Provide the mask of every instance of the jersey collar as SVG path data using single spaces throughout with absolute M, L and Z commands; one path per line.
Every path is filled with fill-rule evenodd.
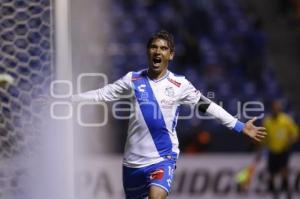
M 156 83 L 161 81 L 169 76 L 170 72 L 171 71 L 167 70 L 166 74 L 162 77 L 158 79 L 152 79 L 149 77 L 147 71 L 148 73 L 148 69 L 146 72 L 147 74 L 147 78 L 152 81 Z

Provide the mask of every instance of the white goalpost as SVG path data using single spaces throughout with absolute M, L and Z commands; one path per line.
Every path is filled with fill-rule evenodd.
M 70 28 L 71 24 L 70 17 L 70 0 L 55 0 L 54 5 L 54 11 L 55 9 L 54 17 L 55 31 L 54 36 L 55 42 L 55 80 L 61 81 L 61 80 L 69 82 L 72 86 L 72 54 L 71 35 Z M 62 121 L 63 130 L 60 134 L 62 142 L 60 142 L 62 151 L 61 152 L 62 167 L 61 169 L 63 176 L 58 176 L 58 180 L 63 180 L 59 182 L 63 188 L 62 192 L 60 197 L 66 199 L 74 199 L 74 138 L 72 124 L 73 124 L 72 119 L 68 119 Z M 60 84 L 58 84 L 58 90 L 60 90 Z M 71 93 L 73 92 L 71 89 Z

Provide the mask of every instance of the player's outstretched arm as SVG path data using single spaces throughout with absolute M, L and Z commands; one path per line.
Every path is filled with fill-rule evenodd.
M 242 133 L 242 132 L 247 135 L 251 138 L 259 142 L 261 142 L 266 136 L 267 135 L 266 130 L 264 127 L 258 127 L 253 124 L 256 119 L 256 117 L 252 119 L 245 123 L 242 122 L 235 118 L 220 106 L 216 104 L 204 96 L 201 96 L 199 101 L 198 104 L 198 108 L 199 112 L 206 113 L 212 116 L 214 116 L 214 118 L 218 120 L 224 125 L 238 133 Z
M 247 135 L 251 138 L 259 142 L 261 142 L 267 135 L 267 133 L 265 127 L 259 127 L 254 125 L 254 121 L 255 122 L 257 118 L 255 116 L 254 118 L 246 122 L 244 127 L 242 131 L 243 131 L 243 133 Z
M 128 98 L 132 96 L 134 94 L 131 89 L 131 72 L 129 72 L 123 77 L 119 79 L 113 83 L 106 85 L 103 87 L 99 89 L 86 92 L 77 94 L 72 96 L 71 99 L 72 102 L 83 102 L 81 101 L 89 102 L 87 101 L 94 102 L 109 102 L 118 100 L 121 98 Z

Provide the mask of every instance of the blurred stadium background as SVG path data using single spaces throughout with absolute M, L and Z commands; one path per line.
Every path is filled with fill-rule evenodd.
M 281 98 L 284 103 L 284 108 L 299 124 L 300 106 L 300 89 L 297 82 L 300 74 L 299 60 L 300 48 L 300 2 L 296 0 L 251 0 L 172 0 L 157 1 L 121 0 L 0 0 L 0 74 L 8 74 L 14 78 L 14 83 L 1 84 L 0 93 L 0 199 L 19 198 L 25 199 L 46 198 L 83 198 L 87 199 L 102 198 L 122 198 L 121 169 L 122 153 L 126 136 L 127 120 L 115 120 L 110 114 L 108 125 L 89 127 L 79 125 L 77 115 L 79 106 L 71 107 L 63 101 L 63 94 L 70 92 L 77 93 L 79 87 L 85 91 L 103 86 L 105 81 L 102 77 L 90 73 L 99 73 L 106 74 L 110 83 L 132 70 L 137 70 L 146 67 L 146 41 L 152 33 L 160 29 L 166 29 L 174 34 L 176 47 L 176 60 L 171 63 L 170 70 L 187 76 L 202 93 L 211 97 L 215 102 L 222 102 L 226 110 L 235 115 L 238 111 L 238 102 L 244 103 L 248 100 L 263 102 L 268 113 L 270 99 Z M 222 198 L 266 198 L 271 196 L 266 192 L 266 176 L 264 170 L 264 162 L 260 165 L 251 189 L 247 192 L 238 189 L 234 182 L 234 174 L 252 161 L 256 146 L 248 138 L 236 135 L 214 121 L 192 119 L 179 121 L 177 126 L 181 147 L 182 155 L 178 162 L 178 167 L 171 198 L 205 198 L 209 199 Z M 296 152 L 291 160 L 292 171 L 290 180 L 296 197 L 300 197 L 300 145 L 298 141 L 294 148 Z M 85 105 L 80 114 L 83 121 L 91 125 L 103 120 L 103 107 L 95 105 Z M 43 106 L 37 102 L 43 96 L 49 96 L 51 84 L 55 89 L 55 94 L 62 98 L 57 100 L 55 106 Z M 51 108 L 58 119 L 51 118 Z M 181 114 L 186 115 L 188 110 L 183 109 Z M 73 119 L 68 116 L 72 109 Z M 81 75 L 82 82 L 76 82 Z M 57 80 L 55 85 L 50 83 Z

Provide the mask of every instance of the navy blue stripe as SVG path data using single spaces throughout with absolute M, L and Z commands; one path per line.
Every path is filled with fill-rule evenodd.
M 133 82 L 135 93 L 136 98 L 140 106 L 141 111 L 146 124 L 149 130 L 154 142 L 157 150 L 161 157 L 172 154 L 172 143 L 162 114 L 158 103 L 153 92 L 149 82 L 145 73 L 133 73 Z
M 179 113 L 180 107 L 179 105 L 176 110 L 172 125 L 172 131 L 173 133 L 175 129 L 177 124 L 177 117 Z

